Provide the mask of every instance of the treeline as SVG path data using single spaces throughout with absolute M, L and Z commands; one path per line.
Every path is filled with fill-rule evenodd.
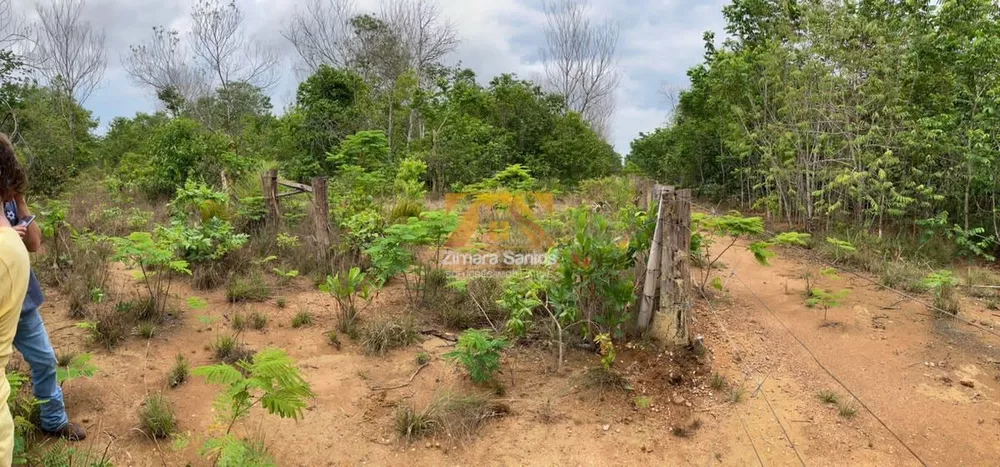
M 259 43 L 245 26 L 243 13 L 235 3 L 200 1 L 191 6 L 191 31 L 154 28 L 150 37 L 121 56 L 124 69 L 136 84 L 157 97 L 161 111 L 113 119 L 105 136 L 92 134 L 98 123 L 82 105 L 103 76 L 106 59 L 103 33 L 77 17 L 84 5 L 80 0 L 48 0 L 37 12 L 61 27 L 35 28 L 36 34 L 11 33 L 2 45 L 2 104 L 9 105 L 12 117 L 1 130 L 16 134 L 15 142 L 29 169 L 36 194 L 57 195 L 77 173 L 92 167 L 99 168 L 114 188 L 165 200 L 190 179 L 221 188 L 256 179 L 260 171 L 277 165 L 283 177 L 305 182 L 315 176 L 356 176 L 360 171 L 379 180 L 393 180 L 403 162 L 423 164 L 418 180 L 438 195 L 482 180 L 517 164 L 550 187 L 571 187 L 584 178 L 602 177 L 621 170 L 620 157 L 598 132 L 606 130 L 607 116 L 592 109 L 605 96 L 587 97 L 585 107 L 557 90 L 504 73 L 483 84 L 472 71 L 447 61 L 459 42 L 452 26 L 431 0 L 393 0 L 375 12 L 355 11 L 347 1 L 312 1 L 297 11 L 282 32 L 300 54 L 296 67 L 302 79 L 293 102 L 283 109 L 274 109 L 268 93 L 284 70 L 272 44 Z M 566 0 L 545 12 L 549 15 L 575 16 L 585 4 Z M 59 70 L 48 66 L 61 63 L 88 63 L 87 68 Z M 79 53 L 45 45 L 80 42 Z
M 727 37 L 718 48 L 712 32 L 705 35 L 704 62 L 689 70 L 691 88 L 681 94 L 670 125 L 634 140 L 628 162 L 663 181 L 697 188 L 702 196 L 732 200 L 786 222 L 829 228 L 846 225 L 863 228 L 881 237 L 888 230 L 948 236 L 963 253 L 974 255 L 994 250 L 1000 231 L 998 200 L 1000 175 L 1000 7 L 992 0 L 898 1 L 736 0 L 724 9 Z

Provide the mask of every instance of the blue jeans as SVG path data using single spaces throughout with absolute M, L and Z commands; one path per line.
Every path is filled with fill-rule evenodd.
M 30 367 L 34 395 L 36 399 L 47 401 L 40 405 L 41 428 L 46 431 L 57 431 L 69 422 L 65 409 L 63 395 L 57 379 L 57 361 L 40 313 L 37 308 L 22 311 L 14 339 L 13 345 L 23 356 Z

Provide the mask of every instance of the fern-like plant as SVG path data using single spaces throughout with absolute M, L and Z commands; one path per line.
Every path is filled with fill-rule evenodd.
M 213 460 L 216 466 L 273 465 L 259 447 L 238 438 L 231 433 L 236 422 L 246 417 L 252 408 L 260 406 L 270 414 L 284 418 L 301 419 L 308 400 L 314 396 L 309 385 L 301 376 L 294 362 L 283 349 L 267 348 L 256 353 L 251 361 L 241 360 L 232 365 L 222 364 L 199 367 L 193 370 L 194 375 L 205 377 L 208 382 L 227 386 L 217 398 L 215 408 L 220 426 L 225 427 L 223 435 L 207 440 L 202 450 L 202 455 Z
M 950 271 L 946 270 L 942 270 L 931 273 L 922 281 L 923 285 L 931 289 L 934 297 L 934 307 L 945 311 L 953 315 L 957 315 L 960 310 L 960 303 L 954 289 L 959 283 L 958 278 Z
M 468 371 L 472 380 L 479 384 L 491 381 L 500 368 L 501 351 L 508 346 L 507 341 L 501 338 L 492 338 L 488 332 L 469 328 L 460 335 L 455 350 L 444 355 L 445 359 L 458 362 Z

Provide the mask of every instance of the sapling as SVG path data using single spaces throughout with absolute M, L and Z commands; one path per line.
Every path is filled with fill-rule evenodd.
M 282 349 L 268 348 L 260 351 L 253 356 L 252 361 L 240 360 L 233 365 L 223 364 L 199 367 L 193 370 L 194 375 L 205 377 L 208 382 L 227 386 L 218 397 L 214 406 L 219 424 L 225 430 L 220 436 L 209 439 L 202 448 L 201 454 L 219 466 L 237 466 L 248 465 L 247 457 L 260 454 L 257 449 L 232 434 L 236 422 L 246 417 L 252 408 L 260 406 L 268 413 L 282 418 L 301 419 L 308 400 L 314 397 L 309 385 L 301 376 L 293 360 Z
M 934 298 L 933 306 L 944 311 L 956 316 L 960 310 L 960 303 L 955 293 L 955 288 L 959 283 L 958 278 L 950 271 L 942 270 L 931 273 L 923 280 L 923 284 L 932 290 Z
M 328 276 L 325 283 L 320 285 L 320 290 L 331 294 L 338 303 L 339 315 L 339 331 L 349 334 L 354 332 L 356 321 L 359 314 L 370 305 L 374 297 L 375 288 L 364 272 L 353 266 L 345 275 L 337 274 L 333 276 Z
M 823 289 L 813 288 L 811 291 L 811 297 L 806 302 L 807 306 L 812 307 L 821 306 L 824 311 L 824 321 L 827 321 L 828 313 L 829 309 L 840 305 L 845 297 L 849 294 L 849 290 L 843 290 L 836 292 L 831 292 Z

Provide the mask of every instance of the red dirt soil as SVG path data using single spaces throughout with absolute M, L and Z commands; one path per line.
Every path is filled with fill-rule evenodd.
M 175 389 L 166 388 L 165 377 L 179 352 L 195 366 L 213 363 L 206 345 L 217 335 L 229 332 L 228 320 L 238 311 L 256 309 L 270 316 L 268 330 L 244 333 L 250 348 L 276 346 L 288 350 L 316 394 L 302 421 L 283 420 L 258 412 L 239 424 L 238 435 L 262 437 L 280 466 L 378 465 L 756 465 L 797 465 L 800 459 L 808 465 L 919 465 L 919 461 L 856 401 L 857 415 L 848 419 L 816 398 L 820 390 L 835 390 L 843 401 L 852 401 L 846 390 L 825 373 L 794 336 L 929 465 L 991 465 L 1000 457 L 1000 421 L 996 400 L 1000 339 L 933 312 L 856 278 L 821 279 L 821 287 L 851 290 L 843 305 L 828 312 L 835 326 L 824 326 L 822 312 L 804 306 L 802 274 L 822 268 L 788 254 L 772 259 L 770 267 L 759 266 L 748 252 L 734 248 L 722 260 L 733 268 L 719 271 L 727 286 L 712 308 L 698 300 L 694 330 L 703 337 L 708 351 L 699 364 L 686 350 L 675 355 L 635 344 L 621 350 L 615 368 L 629 379 L 633 392 L 599 394 L 583 385 L 585 371 L 600 364 L 598 355 L 580 350 L 569 351 L 563 374 L 554 374 L 554 352 L 542 347 L 517 347 L 504 358 L 502 380 L 507 393 L 499 399 L 511 409 L 507 416 L 487 423 L 473 438 L 458 440 L 434 436 L 409 443 L 397 439 L 393 422 L 394 407 L 401 401 L 420 408 L 440 392 L 491 394 L 473 384 L 441 356 L 453 347 L 437 336 L 384 357 L 366 357 L 345 336 L 340 351 L 327 344 L 324 332 L 335 327 L 335 301 L 302 282 L 281 290 L 288 307 L 265 304 L 229 305 L 222 292 L 180 291 L 178 297 L 200 296 L 209 302 L 205 309 L 183 311 L 179 320 L 148 341 L 135 337 L 111 352 L 93 346 L 67 316 L 67 303 L 51 291 L 43 312 L 55 346 L 59 352 L 92 352 L 100 370 L 96 377 L 72 380 L 63 387 L 71 419 L 84 424 L 91 435 L 79 448 L 103 452 L 107 444 L 115 466 L 211 465 L 197 453 L 209 434 L 218 433 L 211 404 L 220 389 L 196 377 Z M 140 432 L 137 412 L 146 394 L 162 392 L 174 405 L 180 431 L 175 440 L 154 442 Z M 382 293 L 365 315 L 402 314 L 407 307 L 397 284 Z M 728 403 L 729 391 L 712 391 L 708 380 L 713 371 L 725 375 L 730 384 L 747 389 L 742 402 Z M 976 301 L 964 301 L 963 316 L 994 328 L 997 318 Z M 371 387 L 403 383 L 417 370 L 416 356 L 422 350 L 433 360 L 405 387 L 381 392 Z M 312 327 L 291 329 L 290 318 L 300 310 L 309 310 L 318 318 Z M 699 420 L 702 426 L 687 437 L 674 436 L 673 430 Z M 652 407 L 635 407 L 641 395 Z M 773 315 L 751 294 L 751 289 L 773 311 Z

